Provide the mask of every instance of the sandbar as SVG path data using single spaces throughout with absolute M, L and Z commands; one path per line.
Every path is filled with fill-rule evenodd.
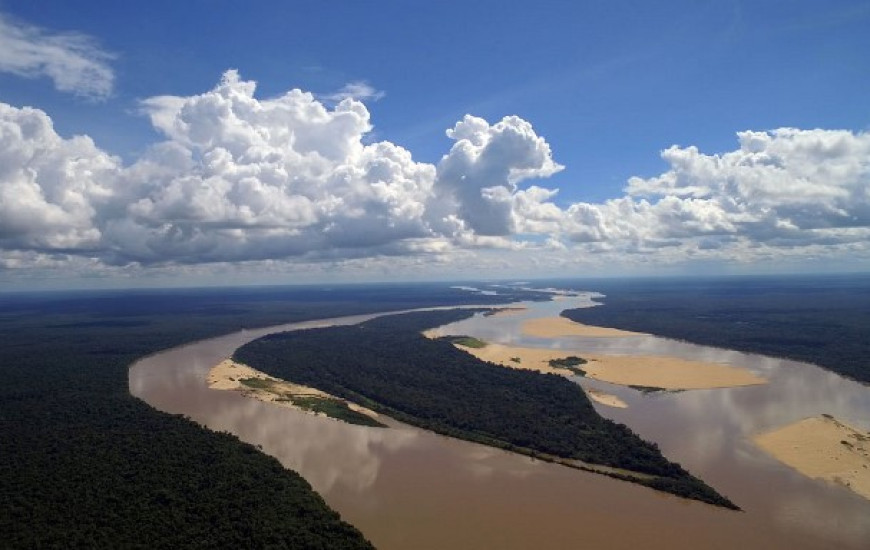
M 618 408 L 626 408 L 628 407 L 627 403 L 617 396 L 603 392 L 590 388 L 584 388 L 590 399 L 606 406 Z
M 583 357 L 590 361 L 581 367 L 588 377 L 620 385 L 648 387 L 669 390 L 710 389 L 749 386 L 767 383 L 766 379 L 756 375 L 747 369 L 724 364 L 685 360 L 680 358 L 661 356 L 594 356 Z
M 527 336 L 542 338 L 555 338 L 569 336 L 592 337 L 623 337 L 645 335 L 640 333 L 605 327 L 600 327 L 578 323 L 564 317 L 559 317 L 534 318 L 522 324 L 522 332 Z
M 835 483 L 846 487 L 866 499 L 870 500 L 870 432 L 861 431 L 847 425 L 828 415 L 807 418 L 779 429 L 757 435 L 753 439 L 758 446 L 778 460 L 809 477 Z
M 562 375 L 571 374 L 567 370 L 553 367 L 549 365 L 549 361 L 563 358 L 572 354 L 563 350 L 510 346 L 494 343 L 488 343 L 482 348 L 470 348 L 456 344 L 457 348 L 467 352 L 482 360 L 508 367 Z
M 550 366 L 549 361 L 557 359 L 563 359 L 568 356 L 577 354 L 567 353 L 563 350 L 557 350 L 542 348 L 532 348 L 516 347 L 493 343 L 489 343 L 483 348 L 470 348 L 459 345 L 455 346 L 470 353 L 479 359 L 511 368 L 533 370 L 538 372 L 569 376 L 573 374 L 570 370 Z M 616 396 L 592 389 L 584 388 L 589 398 L 603 405 L 619 408 L 627 408 L 628 406 L 623 400 Z
M 745 386 L 767 383 L 765 379 L 758 376 L 746 369 L 723 364 L 684 360 L 679 358 L 658 356 L 632 356 L 590 355 L 578 350 L 521 347 L 490 343 L 481 348 L 458 347 L 483 360 L 509 367 L 528 369 L 546 373 L 570 375 L 565 369 L 550 366 L 548 361 L 574 356 L 586 359 L 587 363 L 579 366 L 587 377 L 619 385 L 645 387 L 668 390 L 708 389 Z
M 517 315 L 523 313 L 527 311 L 527 307 L 509 307 L 496 310 L 488 314 L 488 316 L 493 317 L 507 317 Z
M 207 381 L 210 389 L 240 391 L 243 395 L 276 405 L 322 416 L 322 414 L 309 411 L 294 404 L 291 398 L 315 398 L 343 400 L 320 390 L 306 386 L 293 383 L 272 377 L 247 365 L 227 359 L 210 369 Z M 379 415 L 374 411 L 360 406 L 354 403 L 344 401 L 350 409 L 375 418 Z M 243 384 L 240 380 L 252 378 L 272 382 L 266 387 L 253 387 Z

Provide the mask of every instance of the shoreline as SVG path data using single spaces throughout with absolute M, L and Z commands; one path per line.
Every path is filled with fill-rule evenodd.
M 570 350 L 513 346 L 488 342 L 484 347 L 474 348 L 456 346 L 482 360 L 512 368 L 526 369 L 544 373 L 571 376 L 572 372 L 568 369 L 551 366 L 550 361 L 575 356 L 588 361 L 576 367 L 584 372 L 587 378 L 624 386 L 641 386 L 665 390 L 713 389 L 748 386 L 767 383 L 764 379 L 743 368 L 717 363 L 709 363 L 662 356 L 627 356 L 587 354 L 579 350 Z
M 209 389 L 228 391 L 237 391 L 247 397 L 271 404 L 300 411 L 309 414 L 345 421 L 325 413 L 301 406 L 297 403 L 309 401 L 332 401 L 344 403 L 350 410 L 376 420 L 379 415 L 374 411 L 314 388 L 293 383 L 270 376 L 249 366 L 230 359 L 226 359 L 210 369 L 207 379 Z M 252 381 L 247 384 L 243 381 Z
M 844 487 L 870 501 L 870 432 L 862 431 L 845 424 L 830 415 L 822 415 L 804 419 L 770 431 L 755 435 L 752 439 L 755 444 L 772 457 L 808 477 L 818 479 Z
M 546 317 L 531 319 L 522 324 L 522 331 L 525 336 L 540 338 L 554 338 L 570 336 L 604 338 L 639 336 L 648 336 L 644 333 L 635 332 L 612 328 L 582 324 L 560 316 L 558 317 Z

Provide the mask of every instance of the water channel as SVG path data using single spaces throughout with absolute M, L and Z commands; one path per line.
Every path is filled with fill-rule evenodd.
M 583 378 L 574 378 L 579 384 L 619 396 L 629 405 L 625 410 L 594 404 L 600 414 L 626 424 L 643 437 L 657 443 L 667 457 L 678 462 L 738 504 L 744 511 L 734 512 L 656 492 L 644 487 L 441 436 L 390 420 L 388 429 L 358 427 L 264 403 L 233 392 L 210 390 L 205 382 L 209 370 L 242 344 L 269 333 L 319 326 L 356 323 L 373 316 L 356 316 L 243 331 L 169 350 L 137 361 L 130 369 L 130 392 L 160 410 L 186 416 L 214 430 L 234 433 L 305 477 L 327 502 L 381 549 L 576 548 L 867 548 L 870 543 L 870 502 L 839 486 L 806 478 L 758 450 L 749 439 L 753 434 L 825 412 L 861 429 L 870 430 L 870 388 L 811 365 L 683 343 L 652 336 L 538 339 L 524 336 L 520 328 L 526 319 L 557 315 L 563 309 L 591 306 L 593 296 L 587 294 L 553 301 L 522 303 L 528 310 L 512 316 L 479 316 L 441 328 L 443 333 L 466 334 L 498 343 L 579 350 L 597 354 L 662 355 L 730 364 L 747 368 L 769 379 L 769 384 L 740 388 L 644 394 L 636 390 Z

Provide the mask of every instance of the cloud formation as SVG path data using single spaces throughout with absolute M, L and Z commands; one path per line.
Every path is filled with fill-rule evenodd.
M 846 131 L 785 129 L 739 133 L 737 150 L 707 155 L 692 147 L 672 147 L 661 153 L 670 168 L 654 178 L 630 178 L 623 196 L 600 203 L 557 204 L 558 190 L 545 187 L 539 182 L 561 170 L 547 142 L 523 119 L 510 115 L 494 123 L 468 114 L 446 133 L 454 144 L 436 165 L 415 161 L 410 151 L 387 141 L 367 143 L 372 124 L 364 103 L 350 96 L 329 104 L 300 89 L 269 99 L 256 98 L 256 84 L 229 70 L 214 89 L 194 96 L 158 96 L 143 101 L 140 108 L 165 138 L 128 166 L 83 136 L 64 138 L 55 133 L 49 115 L 37 109 L 0 104 L 0 269 L 43 268 L 66 263 L 83 272 L 148 266 L 152 269 L 236 263 L 278 269 L 273 262 L 375 268 L 381 259 L 413 269 L 422 266 L 476 265 L 495 269 L 511 265 L 504 255 L 519 251 L 542 270 L 571 269 L 598 260 L 665 264 L 699 260 L 748 261 L 781 257 L 832 254 L 870 256 L 870 135 Z
M 739 149 L 720 155 L 704 155 L 695 147 L 670 147 L 661 154 L 671 168 L 659 176 L 647 179 L 631 178 L 626 188 L 626 196 L 599 204 L 575 204 L 568 208 L 567 237 L 578 242 L 631 241 L 650 245 L 681 244 L 688 240 L 709 249 L 740 239 L 771 246 L 790 247 L 866 241 L 870 224 L 870 135 L 842 131 L 783 128 L 768 132 L 738 132 Z
M 114 58 L 112 54 L 101 49 L 91 37 L 78 33 L 52 33 L 41 28 L 20 22 L 0 14 L 0 71 L 28 78 L 47 77 L 51 79 L 58 90 L 93 99 L 104 99 L 112 93 L 114 81 L 114 73 L 108 63 Z
M 361 101 L 371 100 L 376 102 L 386 96 L 385 92 L 375 89 L 369 84 L 363 81 L 356 81 L 345 84 L 339 91 L 332 93 L 323 95 L 322 98 L 326 100 L 339 102 L 345 99 L 355 99 Z

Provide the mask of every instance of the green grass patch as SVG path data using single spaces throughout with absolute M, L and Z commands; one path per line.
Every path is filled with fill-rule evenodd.
M 250 388 L 254 389 L 265 390 L 270 390 L 274 384 L 273 380 L 254 377 L 250 377 L 248 378 L 240 379 L 239 382 L 243 385 Z
M 563 358 L 550 360 L 549 363 L 550 367 L 568 370 L 574 374 L 580 376 L 585 376 L 585 371 L 579 368 L 579 366 L 589 362 L 587 360 L 576 356 L 570 356 Z
M 331 398 L 319 397 L 298 397 L 288 396 L 287 399 L 297 406 L 305 410 L 324 414 L 329 417 L 338 419 L 351 424 L 373 427 L 386 427 L 386 425 L 365 414 L 350 409 L 346 402 L 341 400 Z
M 462 335 L 460 336 L 451 336 L 445 337 L 453 344 L 469 348 L 474 348 L 479 349 L 487 346 L 487 343 L 471 336 Z

